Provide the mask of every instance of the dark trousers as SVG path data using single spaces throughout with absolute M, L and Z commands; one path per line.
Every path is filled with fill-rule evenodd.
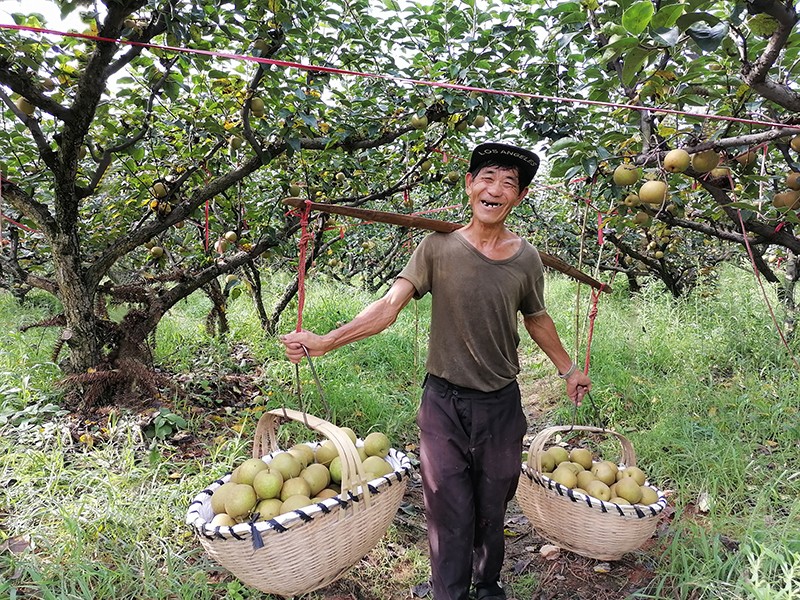
M 521 468 L 522 439 L 527 427 L 521 406 L 519 386 L 515 382 L 495 392 L 487 393 L 455 386 L 445 380 L 428 375 L 417 420 L 420 431 L 420 458 L 431 565 L 434 600 L 467 600 L 471 581 L 478 585 L 498 582 L 504 558 L 504 521 L 507 504 L 515 493 Z

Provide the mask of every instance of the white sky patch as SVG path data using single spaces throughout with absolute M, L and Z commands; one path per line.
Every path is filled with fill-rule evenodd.
M 89 7 L 83 7 L 79 10 L 74 11 L 62 20 L 59 8 L 56 3 L 43 0 L 0 0 L 0 23 L 13 24 L 14 22 L 11 16 L 13 13 L 32 14 L 39 14 L 43 16 L 48 28 L 63 30 L 70 29 L 82 29 L 86 26 L 81 22 L 80 15 L 81 10 L 89 10 Z

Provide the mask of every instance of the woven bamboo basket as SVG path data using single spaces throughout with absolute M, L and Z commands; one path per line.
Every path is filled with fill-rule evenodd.
M 208 555 L 249 586 L 268 593 L 288 597 L 307 593 L 330 584 L 343 575 L 375 546 L 388 529 L 401 502 L 412 467 L 408 456 L 392 448 L 387 457 L 394 470 L 390 475 L 367 481 L 355 446 L 342 430 L 325 420 L 289 409 L 277 409 L 264 414 L 257 424 L 252 455 L 268 462 L 280 451 L 277 444 L 277 427 L 280 422 L 288 419 L 303 423 L 332 441 L 342 459 L 342 478 L 340 495 L 269 520 L 238 524 L 232 527 L 209 525 L 213 515 L 210 500 L 214 490 L 230 479 L 230 473 L 213 483 L 195 497 L 188 508 L 186 522 L 195 532 Z M 319 443 L 309 442 L 314 449 Z
M 540 454 L 548 440 L 559 432 L 582 431 L 614 437 L 621 444 L 620 468 L 636 466 L 635 452 L 630 441 L 621 434 L 610 430 L 586 426 L 557 426 L 544 429 L 534 438 L 530 446 L 527 462 L 523 462 L 516 497 L 524 513 L 536 531 L 553 544 L 586 557 L 603 560 L 618 560 L 626 553 L 640 547 L 653 534 L 659 518 L 667 503 L 663 493 L 659 489 L 647 482 L 658 494 L 658 502 L 648 505 L 623 505 L 601 500 L 570 489 L 552 480 L 542 473 Z

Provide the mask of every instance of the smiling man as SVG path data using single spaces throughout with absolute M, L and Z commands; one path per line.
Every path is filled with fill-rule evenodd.
M 554 364 L 572 401 L 579 404 L 592 383 L 567 354 L 543 302 L 544 274 L 538 250 L 506 227 L 506 218 L 523 199 L 540 162 L 536 155 L 525 149 L 501 143 L 484 143 L 474 148 L 464 183 L 473 215 L 467 225 L 452 233 L 433 233 L 423 240 L 386 295 L 368 306 L 350 322 L 322 336 L 303 331 L 281 336 L 289 360 L 299 362 L 306 351 L 313 357 L 387 329 L 410 299 L 432 294 L 431 326 L 423 396 L 416 420 L 420 430 L 420 459 L 433 586 L 434 600 L 467 600 L 472 582 L 478 600 L 505 600 L 500 578 L 504 555 L 504 518 L 507 505 L 515 493 L 521 465 L 522 439 L 527 429 L 516 378 L 518 374 L 519 314 L 526 331 Z

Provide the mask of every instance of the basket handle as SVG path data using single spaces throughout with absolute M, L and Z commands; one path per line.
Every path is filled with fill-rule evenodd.
M 280 408 L 263 413 L 256 426 L 252 454 L 254 458 L 260 458 L 269 453 L 279 450 L 277 431 L 279 424 L 284 421 L 289 420 L 300 422 L 311 429 L 320 433 L 333 442 L 341 459 L 342 467 L 341 492 L 345 499 L 349 494 L 357 495 L 359 486 L 363 491 L 364 499 L 364 508 L 370 505 L 370 495 L 365 472 L 355 446 L 347 434 L 337 426 L 321 418 L 296 410 L 284 408 Z
M 546 442 L 555 434 L 560 432 L 583 431 L 615 436 L 621 445 L 622 451 L 621 462 L 627 466 L 636 466 L 636 458 L 634 449 L 632 443 L 623 435 L 612 430 L 589 426 L 580 426 L 573 425 L 569 426 L 554 426 L 546 428 L 541 431 L 536 435 L 531 443 L 529 450 L 527 464 L 528 468 L 532 469 L 539 473 L 542 472 L 540 456 Z

